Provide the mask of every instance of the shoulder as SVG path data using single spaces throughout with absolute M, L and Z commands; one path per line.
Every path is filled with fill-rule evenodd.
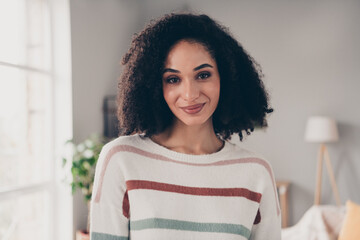
M 109 151 L 114 148 L 121 146 L 138 146 L 142 144 L 142 139 L 141 135 L 137 134 L 133 134 L 135 135 L 120 136 L 110 141 L 103 146 L 103 151 Z
M 136 135 L 121 136 L 110 141 L 104 145 L 100 153 L 96 166 L 96 170 L 100 172 L 101 170 L 101 176 L 104 176 L 105 172 L 108 174 L 115 176 L 123 167 L 124 161 L 127 157 L 123 157 L 130 152 L 134 152 L 135 147 L 141 149 L 142 140 L 138 134 L 134 134 Z
M 270 162 L 265 156 L 257 152 L 250 150 L 239 145 L 240 144 L 228 143 L 230 144 L 232 149 L 231 154 L 231 158 L 240 163 L 244 163 L 245 164 L 250 165 L 249 170 L 254 171 L 252 172 L 257 175 L 261 175 L 266 178 L 265 179 L 269 180 L 269 177 L 272 181 L 274 180 L 274 176 L 273 169 Z
M 230 145 L 232 156 L 233 154 L 233 157 L 248 159 L 257 159 L 265 162 L 269 164 L 269 163 L 265 156 L 260 153 L 250 150 L 244 147 L 234 143 L 230 142 L 226 143 L 229 145 Z
M 136 135 L 121 136 L 111 140 L 104 145 L 100 153 L 99 160 L 98 158 L 99 165 L 102 164 L 107 164 L 111 161 L 110 160 L 114 158 L 119 159 L 120 156 L 123 156 L 128 153 L 133 152 L 139 151 L 139 149 L 143 149 L 145 144 L 143 138 L 138 134 L 134 134 Z

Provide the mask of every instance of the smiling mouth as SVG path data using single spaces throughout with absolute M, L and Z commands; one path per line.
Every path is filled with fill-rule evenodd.
M 189 114 L 195 114 L 201 111 L 203 107 L 206 104 L 204 103 L 200 103 L 202 104 L 191 105 L 193 106 L 181 107 L 181 108 L 183 111 Z

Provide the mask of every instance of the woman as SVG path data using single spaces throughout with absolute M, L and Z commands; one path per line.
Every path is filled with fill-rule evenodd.
M 256 127 L 267 127 L 266 114 L 273 111 L 268 106 L 268 98 L 261 79 L 262 75 L 258 66 L 226 29 L 205 15 L 179 14 L 169 14 L 150 24 L 133 38 L 131 47 L 123 59 L 125 68 L 119 82 L 118 115 L 122 136 L 107 144 L 102 150 L 97 165 L 91 204 L 90 223 L 91 239 L 269 239 L 280 239 L 280 212 L 272 169 L 267 161 L 255 154 L 229 142 L 230 136 L 235 133 L 243 140 L 243 131 L 249 135 Z

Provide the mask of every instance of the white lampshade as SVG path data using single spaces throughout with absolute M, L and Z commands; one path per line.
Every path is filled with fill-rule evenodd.
M 313 116 L 308 119 L 306 127 L 305 136 L 305 141 L 310 142 L 323 143 L 330 142 L 334 142 L 338 140 L 339 136 L 338 137 L 338 132 L 337 125 L 335 120 L 327 117 L 317 116 Z

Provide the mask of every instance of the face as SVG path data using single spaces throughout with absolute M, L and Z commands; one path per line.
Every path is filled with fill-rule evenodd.
M 163 90 L 163 94 L 166 102 L 174 115 L 177 122 L 189 126 L 195 126 L 207 124 L 212 124 L 212 116 L 218 104 L 220 92 L 220 79 L 216 62 L 204 46 L 200 44 L 186 41 L 181 41 L 172 47 L 166 59 L 164 66 L 164 70 L 162 78 Z

